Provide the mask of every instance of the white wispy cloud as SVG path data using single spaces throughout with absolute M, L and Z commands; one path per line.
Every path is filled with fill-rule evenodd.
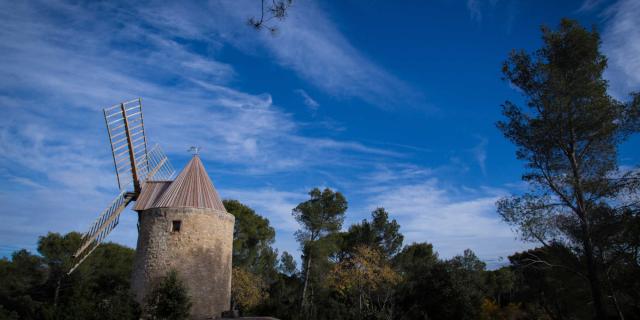
M 193 39 L 210 39 L 212 34 L 248 54 L 260 55 L 265 52 L 283 67 L 293 70 L 301 77 L 327 93 L 337 97 L 357 98 L 378 106 L 391 107 L 411 105 L 420 106 L 423 101 L 422 94 L 415 90 L 356 49 L 329 18 L 327 13 L 316 3 L 308 1 L 297 2 L 289 11 L 286 19 L 278 22 L 279 33 L 275 37 L 268 33 L 257 33 L 246 26 L 247 19 L 259 14 L 259 6 L 252 0 L 210 2 L 205 4 L 169 5 L 163 2 L 153 2 L 145 7 L 139 14 L 147 23 L 167 30 L 178 36 Z
M 528 246 L 517 240 L 515 235 L 508 226 L 500 220 L 495 211 L 495 202 L 501 197 L 507 194 L 504 190 L 488 188 L 474 188 L 452 187 L 446 186 L 436 178 L 431 178 L 422 182 L 404 183 L 395 183 L 371 188 L 368 200 L 370 210 L 379 206 L 385 207 L 398 221 L 402 227 L 401 231 L 405 234 L 407 243 L 416 242 L 428 242 L 433 243 L 436 250 L 444 257 L 451 257 L 468 248 L 473 249 L 482 259 L 494 259 L 498 257 L 506 257 L 514 252 L 524 249 Z
M 476 161 L 477 161 L 478 165 L 480 168 L 482 173 L 486 176 L 486 169 L 487 151 L 488 139 L 484 137 L 478 137 L 479 141 L 477 145 L 471 150 Z
M 584 11 L 588 11 L 592 10 L 597 7 L 602 3 L 602 0 L 584 0 L 582 4 L 578 10 L 580 12 Z
M 297 121 L 273 102 L 270 94 L 242 92 L 231 87 L 230 82 L 237 81 L 238 75 L 232 66 L 216 58 L 216 53 L 226 40 L 223 26 L 211 32 L 199 25 L 192 27 L 177 15 L 154 15 L 162 24 L 143 20 L 152 16 L 138 15 L 147 8 L 121 7 L 111 3 L 70 3 L 63 1 L 0 3 L 0 108 L 0 179 L 14 183 L 2 183 L 0 196 L 7 205 L 0 213 L 3 219 L 12 219 L 0 232 L 0 243 L 32 243 L 48 230 L 63 232 L 82 229 L 90 223 L 115 194 L 112 162 L 99 108 L 127 99 L 142 96 L 145 107 L 145 126 L 152 141 L 159 141 L 170 155 L 183 154 L 190 144 L 203 146 L 203 158 L 244 176 L 314 168 L 320 165 L 350 165 L 349 159 L 373 162 L 380 157 L 397 157 L 398 153 L 368 146 L 358 142 L 301 134 Z M 125 214 L 118 229 L 111 238 L 129 245 L 135 245 L 135 217 Z M 178 39 L 177 35 L 188 36 L 187 40 L 204 42 L 207 52 L 197 51 Z M 186 4 L 181 12 L 190 17 L 208 14 Z M 274 218 L 279 227 L 292 228 Z M 223 15 L 211 10 L 211 16 Z M 242 29 L 248 29 L 241 20 Z
M 119 6 L 108 2 L 70 3 L 64 1 L 0 2 L 0 177 L 4 182 L 0 186 L 1 216 L 5 222 L 0 227 L 0 243 L 33 247 L 36 237 L 50 231 L 83 230 L 115 195 L 115 179 L 100 108 L 122 100 L 142 96 L 145 109 L 145 126 L 152 141 L 159 141 L 170 156 L 182 155 L 190 145 L 201 145 L 207 168 L 245 177 L 294 173 L 304 176 L 314 174 L 353 188 L 355 195 L 365 197 L 364 211 L 382 204 L 398 218 L 409 241 L 432 241 L 445 256 L 460 253 L 466 236 L 479 247 L 473 247 L 482 256 L 489 256 L 494 248 L 489 241 L 508 238 L 491 209 L 499 192 L 482 189 L 447 188 L 431 176 L 436 172 L 445 172 L 443 168 L 426 168 L 402 162 L 406 155 L 389 146 L 378 146 L 319 135 L 311 135 L 266 92 L 246 92 L 233 87 L 244 76 L 217 56 L 223 47 L 230 45 L 250 55 L 267 55 L 319 89 L 336 96 L 360 99 L 382 106 L 410 103 L 415 96 L 410 88 L 352 46 L 318 6 L 305 2 L 296 3 L 278 36 L 256 33 L 244 24 L 256 6 L 254 1 L 213 2 L 206 4 L 186 3 L 167 5 L 152 1 L 142 8 Z M 308 196 L 296 186 L 290 191 L 263 187 L 239 188 L 235 186 L 219 190 L 223 197 L 235 198 L 250 205 L 270 219 L 278 231 L 278 246 L 292 252 L 297 246 L 292 234 L 297 227 L 290 210 Z M 133 246 L 136 238 L 136 215 L 126 211 L 111 239 Z M 345 177 L 333 171 L 339 167 L 365 173 L 361 178 Z M 502 246 L 513 245 L 505 240 L 493 251 L 503 253 Z M 188 41 L 201 43 L 201 50 L 193 50 Z
M 313 111 L 317 110 L 319 108 L 320 104 L 315 100 L 305 91 L 301 89 L 296 89 L 295 92 L 300 95 L 303 99 L 304 104 L 310 109 Z
M 604 13 L 606 19 L 604 29 L 602 35 L 602 47 L 603 51 L 608 58 L 608 67 L 605 72 L 605 76 L 610 82 L 610 92 L 615 98 L 626 100 L 630 91 L 640 91 L 640 2 L 635 0 L 620 0 L 609 7 Z

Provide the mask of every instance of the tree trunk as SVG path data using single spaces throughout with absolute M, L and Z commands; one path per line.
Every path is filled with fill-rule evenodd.
M 309 252 L 309 255 L 307 259 L 307 264 L 305 272 L 305 276 L 301 303 L 301 312 L 305 312 L 304 311 L 307 305 L 307 292 L 309 280 L 311 263 L 311 255 Z
M 587 277 L 589 281 L 594 307 L 596 314 L 596 319 L 603 320 L 607 319 L 607 315 L 606 308 L 603 302 L 603 295 L 599 276 L 597 263 L 594 256 L 592 239 L 590 229 L 590 223 L 586 210 L 584 192 L 582 186 L 582 182 L 579 163 L 576 157 L 575 146 L 575 134 L 572 125 L 571 130 L 572 141 L 570 145 L 571 151 L 568 155 L 571 166 L 574 182 L 574 194 L 576 198 L 576 204 L 577 208 L 575 212 L 580 220 L 580 226 L 582 230 L 583 243 L 584 251 L 586 256 L 587 272 Z
M 594 307 L 596 315 L 596 319 L 603 320 L 607 319 L 607 312 L 603 300 L 602 287 L 601 289 L 597 265 L 593 253 L 593 246 L 588 231 L 588 227 L 584 223 L 582 227 L 584 236 L 583 246 L 585 251 L 587 268 L 587 277 L 589 281 Z
M 61 287 L 61 283 L 62 277 L 60 277 L 57 282 L 54 293 L 54 307 L 56 307 L 58 302 L 60 287 Z

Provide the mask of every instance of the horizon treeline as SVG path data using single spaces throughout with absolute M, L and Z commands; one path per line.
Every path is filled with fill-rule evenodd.
M 266 219 L 238 200 L 224 200 L 225 209 L 236 217 L 233 246 L 232 308 L 245 316 L 270 316 L 285 319 L 637 319 L 640 314 L 640 171 L 639 167 L 619 166 L 618 147 L 640 130 L 640 93 L 630 93 L 628 101 L 619 101 L 607 94 L 608 82 L 602 77 L 608 63 L 601 51 L 598 30 L 585 28 L 575 21 L 563 19 L 556 29 L 541 27 L 543 46 L 533 52 L 512 50 L 501 69 L 505 79 L 523 95 L 523 105 L 508 101 L 503 104 L 503 119 L 497 119 L 497 127 L 516 147 L 516 157 L 526 165 L 522 180 L 528 185 L 528 191 L 501 199 L 495 204 L 501 218 L 516 230 L 522 239 L 537 244 L 537 248 L 509 255 L 509 265 L 492 271 L 469 249 L 450 259 L 442 259 L 428 242 L 405 244 L 399 223 L 382 207 L 375 209 L 369 218 L 348 226 L 343 226 L 349 203 L 340 191 L 313 188 L 307 199 L 291 210 L 300 227 L 295 235 L 301 249 L 300 266 L 291 254 L 274 250 L 275 230 Z M 112 243 L 102 244 L 72 276 L 63 276 L 82 235 L 73 232 L 63 235 L 52 233 L 39 238 L 37 255 L 24 250 L 14 252 L 11 259 L 0 259 L 0 319 L 137 319 L 146 307 L 134 302 L 129 291 L 134 250 Z M 180 287 L 178 279 L 174 277 L 170 292 L 188 302 Z

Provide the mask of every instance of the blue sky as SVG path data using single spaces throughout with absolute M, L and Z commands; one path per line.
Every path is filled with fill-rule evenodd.
M 609 57 L 610 94 L 624 100 L 629 92 L 640 87 L 640 2 L 632 0 L 606 1 L 534 1 L 480 0 L 458 1 L 296 1 L 275 36 L 248 28 L 247 19 L 260 13 L 258 0 L 196 2 L 168 5 L 159 0 L 142 3 L 38 1 L 0 1 L 0 219 L 0 253 L 5 256 L 19 248 L 34 249 L 37 236 L 52 232 L 84 231 L 116 193 L 116 183 L 101 108 L 126 100 L 142 96 L 148 136 L 164 148 L 176 168 L 182 168 L 190 156 L 187 150 L 191 145 L 201 145 L 203 161 L 221 196 L 243 201 L 268 218 L 277 231 L 277 248 L 297 253 L 293 234 L 298 227 L 290 212 L 312 187 L 329 187 L 345 193 L 349 204 L 345 226 L 368 217 L 373 209 L 382 205 L 399 221 L 407 242 L 432 242 L 442 257 L 451 257 L 469 247 L 490 264 L 527 247 L 496 214 L 494 202 L 502 196 L 526 189 L 519 179 L 524 166 L 514 158 L 514 147 L 495 129 L 503 100 L 521 101 L 520 93 L 501 80 L 500 67 L 511 48 L 533 50 L 541 45 L 539 25 L 556 26 L 561 17 L 571 17 L 602 32 L 603 50 Z M 136 215 L 128 210 L 109 240 L 135 247 Z M 638 165 L 638 137 L 623 145 L 620 157 L 622 166 Z

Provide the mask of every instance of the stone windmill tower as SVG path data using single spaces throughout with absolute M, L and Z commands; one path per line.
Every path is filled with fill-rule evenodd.
M 193 157 L 180 174 L 173 180 L 174 172 L 167 158 L 157 146 L 147 152 L 147 140 L 145 135 L 141 100 L 137 99 L 104 109 L 120 193 L 83 236 L 82 244 L 74 256 L 74 263 L 69 274 L 78 267 L 117 225 L 121 212 L 131 203 L 135 201 L 133 208 L 138 214 L 138 238 L 132 277 L 132 289 L 138 301 L 142 303 L 153 286 L 171 270 L 175 270 L 187 286 L 192 303 L 191 319 L 205 319 L 214 317 L 229 309 L 230 300 L 232 249 L 234 217 L 226 211 L 197 153 Z

